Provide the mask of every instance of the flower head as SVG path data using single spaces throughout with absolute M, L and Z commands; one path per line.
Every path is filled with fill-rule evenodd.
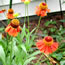
M 20 23 L 18 19 L 13 19 L 10 24 L 6 27 L 5 32 L 8 32 L 9 35 L 14 37 L 17 36 L 18 32 L 20 32 L 20 30 L 21 30 L 19 25 Z
M 14 15 L 14 10 L 13 9 L 9 9 L 7 15 L 8 20 L 9 19 L 13 19 L 14 18 L 13 13 Z
M 30 2 L 30 0 L 20 0 L 25 3 L 24 4 L 28 5 Z
M 42 4 L 41 2 L 39 6 L 40 8 L 41 9 L 47 9 L 48 7 L 48 5 L 46 3 L 42 2 Z
M 0 13 L 4 13 L 6 10 L 7 9 L 2 9 L 0 12 Z
M 48 54 L 52 53 L 57 50 L 58 46 L 58 43 L 53 41 L 53 38 L 50 36 L 46 36 L 46 38 L 45 36 L 43 40 L 39 40 L 36 44 L 36 45 L 41 52 Z
M 35 12 L 37 15 L 42 17 L 47 16 L 47 12 L 50 12 L 49 8 L 48 10 L 48 5 L 45 3 L 40 3 L 40 5 L 36 7 L 36 11 Z

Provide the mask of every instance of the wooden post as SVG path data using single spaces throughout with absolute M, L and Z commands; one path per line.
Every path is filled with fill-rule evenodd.
M 45 4 L 46 3 L 48 2 L 45 0 Z
M 12 8 L 12 0 L 10 0 L 9 8 Z
M 61 0 L 59 0 L 59 4 L 60 8 L 61 17 L 63 20 L 63 14 L 62 9 Z

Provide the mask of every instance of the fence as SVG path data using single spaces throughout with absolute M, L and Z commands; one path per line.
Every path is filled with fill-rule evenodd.
M 45 0 L 47 2 L 48 6 L 48 7 L 51 11 L 52 12 L 56 12 L 60 11 L 62 15 L 62 11 L 64 11 L 65 9 L 65 4 L 63 4 L 61 3 L 65 0 Z M 24 17 L 25 15 L 25 7 L 23 3 L 20 2 L 16 4 L 13 4 L 13 8 L 15 12 L 16 14 L 16 12 L 22 14 L 18 17 Z M 29 10 L 28 8 L 29 12 L 29 16 L 35 15 L 35 7 L 39 5 L 39 3 L 44 2 L 44 0 L 36 0 L 37 1 L 32 1 L 29 5 Z M 9 6 L 10 5 L 6 4 L 4 5 L 0 5 L 0 10 L 4 8 L 6 8 L 4 9 L 8 10 Z M 2 14 L 0 14 L 0 20 L 6 19 L 6 17 L 7 10 L 6 12 L 6 13 Z M 4 0 L 4 1 L 5 1 L 6 0 Z M 16 0 L 16 1 L 17 1 L 18 0 Z

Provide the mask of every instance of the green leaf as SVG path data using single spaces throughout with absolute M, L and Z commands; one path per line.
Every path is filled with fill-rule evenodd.
M 33 53 L 28 57 L 32 57 L 36 55 L 42 53 L 39 51 L 37 51 Z
M 28 59 L 24 62 L 24 64 L 22 65 L 27 65 L 29 63 L 33 60 L 37 58 L 36 57 L 32 57 Z
M 58 60 L 61 60 L 62 56 L 63 57 L 62 53 L 58 53 L 56 56 L 57 61 Z
M 6 40 L 5 42 L 2 38 L 0 41 L 0 45 L 3 46 L 4 50 L 6 47 Z
M 25 29 L 25 24 L 24 24 L 21 35 L 21 41 L 23 41 L 23 39 L 26 34 L 25 30 L 26 28 Z
M 35 27 L 30 33 L 31 36 L 32 34 L 36 29 Z
M 63 48 L 64 46 L 65 48 L 65 42 L 64 42 L 60 45 L 59 49 Z
M 17 46 L 16 45 L 13 47 L 13 51 L 15 55 L 18 55 L 19 54 L 19 50 Z
M 55 32 L 56 30 L 56 28 L 51 28 L 49 29 L 51 32 Z
M 48 26 L 50 23 L 50 21 L 47 21 L 45 24 L 45 26 Z
M 47 65 L 51 65 L 49 61 L 47 61 Z
M 56 55 L 58 54 L 54 53 L 53 52 L 52 57 L 56 58 Z
M 4 27 L 1 27 L 0 30 L 1 33 L 4 29 Z
M 61 61 L 60 60 L 60 65 L 65 65 L 65 60 Z
M 6 60 L 5 62 L 6 58 L 5 60 L 5 54 L 4 50 L 2 46 L 0 46 L 0 59 L 2 60 L 4 65 L 6 65 Z
M 53 53 L 52 56 L 53 57 L 57 59 L 57 60 L 61 60 L 63 56 L 63 54 L 61 53 Z
M 27 54 L 27 52 L 26 48 L 24 44 L 22 44 L 21 47 L 26 54 Z
M 49 20 L 51 21 L 47 21 L 45 24 L 45 26 L 48 26 L 50 24 L 56 24 L 56 21 Z
M 65 22 L 64 18 L 63 20 L 60 20 L 60 22 Z

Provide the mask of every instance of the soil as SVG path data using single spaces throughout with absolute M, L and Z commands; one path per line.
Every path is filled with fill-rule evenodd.
M 59 28 L 60 25 L 63 25 L 63 27 L 65 27 L 65 23 L 63 23 L 59 21 L 65 18 L 64 16 L 62 18 L 61 15 L 48 16 L 48 17 L 44 17 L 44 18 L 42 18 L 41 23 L 38 31 L 37 34 L 43 34 L 42 31 L 40 28 L 45 28 L 46 30 L 47 28 L 51 28 L 56 26 L 57 27 L 57 30 Z M 34 20 L 30 22 L 30 25 L 29 26 L 30 26 L 30 31 L 36 27 L 37 27 L 37 24 L 38 24 L 38 20 Z M 45 22 L 49 20 L 53 20 L 53 21 L 56 21 L 57 24 L 56 25 L 50 25 L 47 27 L 44 25 Z M 35 56 L 37 57 L 37 59 L 32 61 L 33 63 L 36 63 L 37 61 L 40 58 L 41 54 Z M 40 63 L 40 65 L 48 65 L 45 62 Z M 42 37 L 38 35 L 38 39 L 42 39 Z M 43 59 L 45 59 L 45 56 L 42 57 L 42 59 L 40 61 L 42 61 Z M 52 65 L 57 65 L 52 63 Z M 29 65 L 31 65 L 30 63 Z M 22 27 L 22 24 L 21 24 Z M 27 23 L 26 26 L 27 26 Z M 51 63 L 51 62 L 50 62 Z M 33 65 L 33 64 L 32 65 Z

